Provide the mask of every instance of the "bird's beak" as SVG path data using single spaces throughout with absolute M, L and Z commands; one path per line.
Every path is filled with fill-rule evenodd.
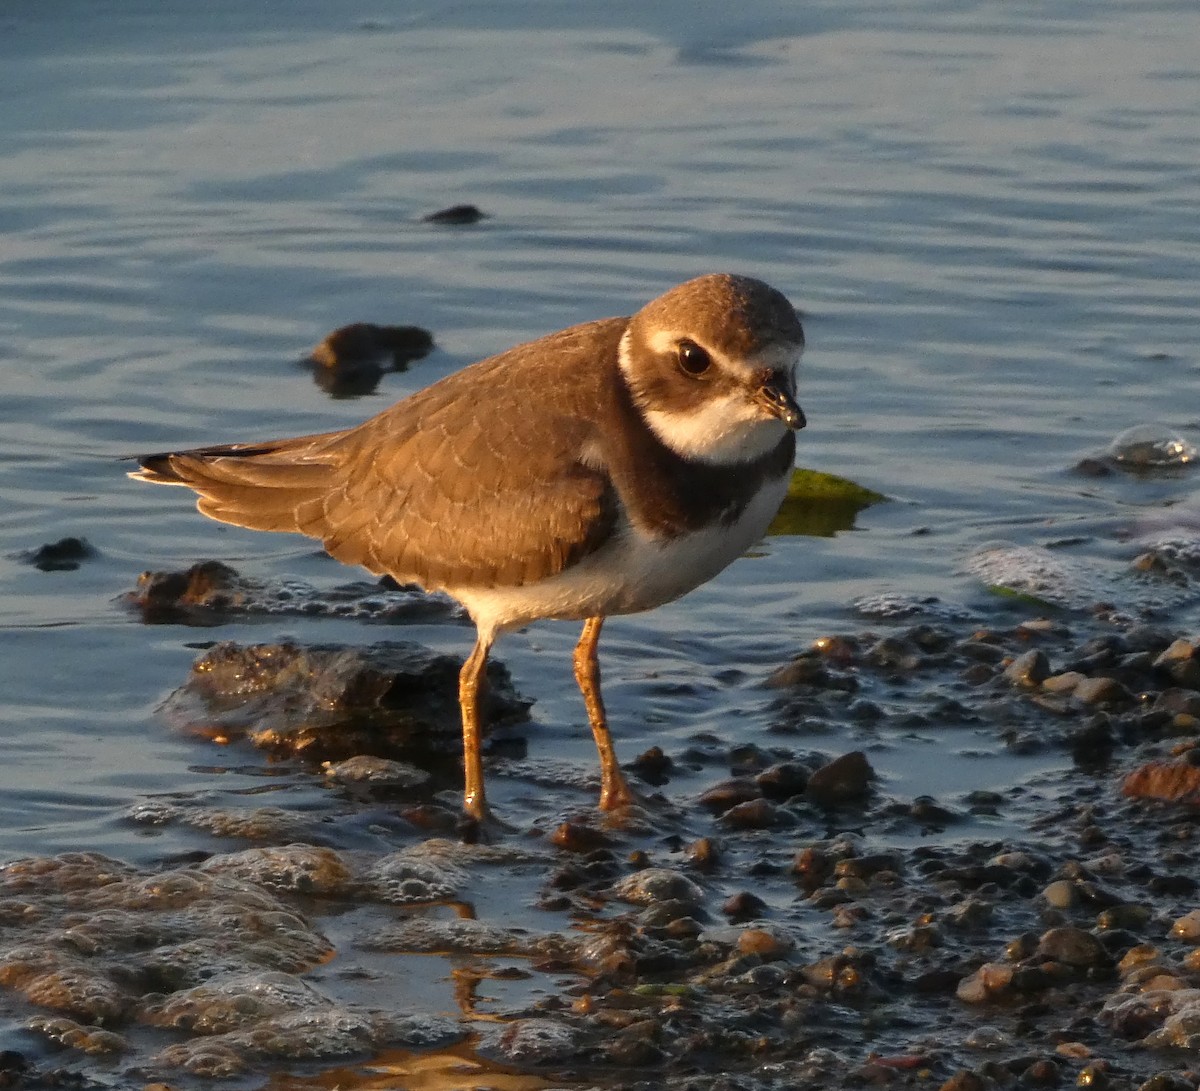
M 805 414 L 788 389 L 787 375 L 780 372 L 773 372 L 767 379 L 756 394 L 755 400 L 767 413 L 779 419 L 791 430 L 797 430 L 805 427 L 806 421 Z

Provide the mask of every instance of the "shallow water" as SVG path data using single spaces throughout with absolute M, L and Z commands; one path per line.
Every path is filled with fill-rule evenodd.
M 1083 565 L 1121 566 L 1140 550 L 1130 537 L 1197 525 L 1197 473 L 1087 478 L 1072 469 L 1129 426 L 1157 421 L 1196 443 L 1200 437 L 1200 128 L 1200 12 L 1189 2 L 806 4 L 792 12 L 753 0 L 731 14 L 665 5 L 452 4 L 390 12 L 368 4 L 292 4 L 285 14 L 233 4 L 17 5 L 0 23 L 0 725 L 0 858 L 85 847 L 144 864 L 218 842 L 183 828 L 148 835 L 122 817 L 126 806 L 159 793 L 224 800 L 284 792 L 289 807 L 320 806 L 321 787 L 264 767 L 260 758 L 170 736 L 153 714 L 209 638 L 370 641 L 381 630 L 346 620 L 251 620 L 210 631 L 144 624 L 115 600 L 142 572 L 218 557 L 250 575 L 339 583 L 346 574 L 306 542 L 222 527 L 199 518 L 185 494 L 127 482 L 116 455 L 345 426 L 470 361 L 567 324 L 631 310 L 684 277 L 726 267 L 768 279 L 803 309 L 808 337 L 799 464 L 848 476 L 892 497 L 834 539 L 777 538 L 684 601 L 608 625 L 602 656 L 621 754 L 680 749 L 700 731 L 770 745 L 765 675 L 819 635 L 866 626 L 852 604 L 869 595 L 935 596 L 993 619 L 1006 610 L 962 564 L 983 543 L 1054 544 Z M 973 788 L 1021 784 L 1068 759 L 1046 753 L 1019 759 L 966 728 L 929 739 L 878 730 L 869 739 L 813 738 L 830 755 L 865 744 L 891 792 L 953 800 Z M 353 321 L 422 324 L 440 347 L 368 398 L 330 401 L 294 363 L 329 330 Z M 520 690 L 537 699 L 529 750 L 591 768 L 591 746 L 568 668 L 573 628 L 543 624 L 500 644 Z M 67 535 L 84 535 L 99 552 L 76 571 L 41 573 L 18 554 Z M 469 200 L 491 215 L 477 225 L 447 229 L 420 221 L 429 211 Z M 496 803 L 525 818 L 540 806 L 530 786 L 501 780 Z M 470 637 L 460 626 L 413 625 L 413 637 L 462 653 Z M 1195 597 L 1177 601 L 1164 621 L 1184 631 L 1200 624 Z M 715 769 L 667 788 L 690 796 L 721 774 Z

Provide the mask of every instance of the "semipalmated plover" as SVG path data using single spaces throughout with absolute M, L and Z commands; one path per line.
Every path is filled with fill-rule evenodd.
M 597 643 L 606 616 L 647 610 L 677 598 L 715 576 L 763 535 L 786 493 L 795 447 L 793 431 L 806 423 L 795 397 L 795 371 L 805 339 L 797 313 L 780 291 L 749 277 L 715 274 L 686 281 L 632 315 L 589 322 L 526 343 L 452 374 L 351 429 L 295 438 L 225 445 L 143 456 L 133 478 L 195 489 L 199 511 L 217 520 L 253 529 L 297 532 L 317 538 L 337 560 L 448 594 L 463 604 L 478 629 L 475 644 L 459 675 L 465 774 L 464 809 L 475 820 L 486 813 L 480 741 L 480 688 L 490 647 L 499 633 L 544 618 L 585 620 L 573 664 L 601 762 L 600 808 L 610 810 L 633 800 L 613 750 L 600 689 Z

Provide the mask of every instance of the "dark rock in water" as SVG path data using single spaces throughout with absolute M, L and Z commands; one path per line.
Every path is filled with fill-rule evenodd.
M 1094 935 L 1076 927 L 1060 926 L 1048 930 L 1040 938 L 1035 957 L 1053 960 L 1071 967 L 1086 968 L 1109 965 L 1111 959 L 1104 947 Z
M 860 751 L 853 751 L 837 758 L 814 771 L 809 778 L 806 791 L 810 801 L 822 807 L 831 807 L 843 803 L 862 800 L 867 794 L 875 774 L 865 754 Z
M 171 624 L 214 625 L 223 622 L 228 614 L 248 614 L 355 617 L 376 620 L 410 620 L 455 616 L 456 606 L 445 596 L 431 595 L 414 586 L 402 587 L 386 577 L 378 582 L 358 581 L 323 590 L 300 581 L 262 581 L 243 576 L 233 568 L 218 561 L 202 561 L 182 571 L 146 571 L 139 576 L 136 589 L 122 597 L 125 602 L 139 610 L 148 624 Z
M 658 746 L 653 746 L 634 759 L 630 766 L 633 772 L 641 779 L 652 786 L 659 787 L 667 783 L 674 764 L 671 758 Z
M 808 768 L 796 762 L 785 761 L 773 765 L 764 770 L 755 777 L 755 782 L 764 795 L 777 800 L 785 800 L 805 792 L 810 774 Z
M 315 347 L 305 361 L 313 367 L 314 379 L 321 388 L 336 396 L 350 396 L 371 393 L 386 370 L 404 371 L 409 363 L 427 355 L 434 346 L 433 334 L 418 326 L 380 326 L 368 323 L 355 323 L 335 330 Z
M 200 607 L 223 611 L 239 606 L 244 600 L 238 573 L 232 568 L 217 561 L 204 561 L 178 572 L 144 572 L 139 576 L 136 590 L 128 595 L 128 601 L 142 610 L 146 620 L 152 622 L 177 620 L 191 608 Z
M 1191 443 L 1168 426 L 1159 424 L 1144 424 L 1128 428 L 1114 438 L 1107 453 L 1112 462 L 1128 470 L 1145 472 L 1159 469 L 1180 467 L 1196 461 L 1198 456 L 1197 448 Z
M 52 543 L 47 543 L 36 549 L 20 554 L 20 559 L 27 561 L 42 571 L 73 571 L 79 568 L 82 561 L 95 556 L 96 551 L 85 538 L 78 537 L 66 537 Z
M 750 891 L 741 891 L 726 899 L 721 908 L 721 912 L 727 917 L 734 921 L 742 921 L 752 919 L 764 915 L 768 909 L 767 903 L 759 896 Z
M 486 214 L 473 204 L 458 204 L 447 207 L 423 217 L 424 222 L 446 225 L 463 225 L 472 224 L 486 218 Z
M 318 761 L 337 761 L 364 754 L 393 758 L 411 753 L 457 753 L 461 731 L 456 681 L 462 661 L 411 642 L 387 641 L 368 646 L 218 643 L 196 662 L 189 680 L 166 700 L 161 710 L 176 726 L 212 737 L 249 739 L 258 747 Z M 500 663 L 488 663 L 485 721 L 491 724 L 523 721 L 531 703 L 516 695 L 506 669 Z

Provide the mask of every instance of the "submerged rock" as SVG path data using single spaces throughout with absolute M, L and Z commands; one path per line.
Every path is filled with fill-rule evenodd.
M 84 1023 L 117 1026 L 144 1021 L 147 999 L 193 988 L 223 973 L 274 971 L 293 974 L 315 966 L 331 955 L 331 945 L 301 915 L 260 887 L 229 876 L 208 875 L 188 869 L 142 872 L 96 854 L 70 853 L 57 857 L 16 860 L 0 869 L 0 899 L 19 898 L 33 910 L 0 921 L 0 984 L 23 994 L 30 1003 L 60 1012 Z
M 475 223 L 488 216 L 473 204 L 456 204 L 439 210 L 423 217 L 424 222 L 445 225 L 467 225 Z
M 18 554 L 19 559 L 26 561 L 43 572 L 78 570 L 82 562 L 95 556 L 97 552 L 85 538 L 72 536 L 62 538 L 57 541 L 45 544 L 36 549 Z
M 189 680 L 166 700 L 160 710 L 177 728 L 224 740 L 246 738 L 260 748 L 321 761 L 336 761 L 364 754 L 391 757 L 414 753 L 456 753 L 461 741 L 457 683 L 461 661 L 411 642 L 385 641 L 370 646 L 273 644 L 245 645 L 227 641 L 216 645 L 195 662 Z M 504 665 L 488 662 L 485 719 L 489 724 L 525 721 L 531 703 L 517 696 Z
M 1114 438 L 1109 448 L 1108 454 L 1112 461 L 1123 468 L 1136 471 L 1143 471 L 1183 466 L 1196 461 L 1198 453 L 1195 446 L 1168 426 L 1153 424 L 1142 424 L 1127 429 Z
M 146 571 L 139 576 L 136 589 L 123 596 L 124 602 L 140 611 L 147 624 L 178 623 L 209 625 L 220 623 L 228 615 L 296 615 L 308 617 L 332 616 L 381 620 L 419 620 L 456 617 L 460 610 L 445 596 L 431 595 L 415 587 L 403 587 L 386 578 L 376 582 L 358 581 L 323 590 L 299 580 L 256 580 L 219 561 L 203 561 L 181 571 Z
M 411 362 L 427 355 L 435 344 L 428 330 L 415 326 L 380 326 L 367 323 L 354 323 L 340 328 L 327 335 L 312 351 L 305 361 L 312 367 L 314 379 L 321 388 L 337 397 L 372 393 L 385 371 L 404 371 Z

